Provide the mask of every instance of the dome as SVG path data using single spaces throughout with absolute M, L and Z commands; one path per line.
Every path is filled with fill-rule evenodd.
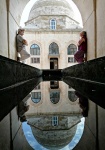
M 40 15 L 66 15 L 71 17 L 72 18 L 74 17 L 74 13 L 71 6 L 70 5 L 66 0 L 37 0 L 31 10 L 29 15 L 29 19 L 27 20 L 30 20 Z
M 34 5 L 31 10 L 29 16 L 28 20 L 25 24 L 27 29 L 44 30 L 50 30 L 50 31 L 54 29 L 58 30 L 73 29 L 80 28 L 79 23 L 75 18 L 75 14 L 70 4 L 70 3 L 65 0 L 37 0 L 34 4 Z

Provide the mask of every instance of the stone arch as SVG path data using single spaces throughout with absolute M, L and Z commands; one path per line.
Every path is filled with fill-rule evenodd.
M 79 10 L 81 14 L 83 22 L 83 31 L 84 29 L 87 33 L 88 41 L 88 48 L 87 59 L 89 60 L 93 59 L 97 57 L 97 45 L 95 41 L 97 40 L 97 28 L 96 24 L 97 20 L 96 15 L 96 4 L 97 2 L 93 0 L 91 0 L 91 3 L 87 1 L 84 1 L 82 0 L 81 3 L 79 1 L 75 0 L 72 1 L 75 3 Z M 91 50 L 92 48 L 92 52 Z
M 56 43 L 58 45 L 59 49 L 60 50 L 61 49 L 61 44 L 59 43 L 60 42 L 54 39 L 48 42 L 48 48 L 49 50 L 49 45 L 52 43 Z M 59 51 L 59 53 L 61 52 Z
M 78 1 L 77 0 L 73 0 L 74 3 L 75 3 L 75 5 L 77 6 L 80 12 L 82 17 L 83 23 L 85 27 L 85 24 L 87 19 L 87 21 L 91 13 L 93 12 L 95 6 L 94 2 L 95 3 L 94 0 L 91 0 L 91 5 L 90 5 L 90 3 L 88 3 L 87 1 L 83 2 L 83 0 L 81 1 L 81 3 Z M 88 11 L 86 11 L 88 9 Z M 90 7 L 90 6 L 92 6 Z M 89 6 L 89 7 L 88 7 Z M 89 9 L 88 8 L 89 8 Z
M 52 53 L 56 54 L 59 54 L 59 47 L 57 43 L 53 42 L 49 45 L 49 54 L 54 54 Z
M 73 44 L 77 46 L 77 41 L 71 40 L 66 44 L 66 47 L 65 47 L 67 51 L 68 46 L 71 44 Z
M 29 48 L 30 48 L 32 44 L 37 44 L 40 48 L 40 53 L 42 49 L 41 43 L 39 41 L 33 40 L 30 42 L 29 43 Z

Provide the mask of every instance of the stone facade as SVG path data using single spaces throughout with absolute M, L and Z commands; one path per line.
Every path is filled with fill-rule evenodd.
M 57 1 L 50 0 L 50 4 L 48 0 L 44 0 L 46 1 L 37 1 L 32 8 L 30 12 L 28 21 L 26 22 L 25 31 L 25 40 L 26 38 L 29 44 L 27 48 L 27 52 L 31 53 L 31 46 L 34 44 L 38 45 L 40 49 L 40 55 L 31 55 L 31 57 L 27 60 L 27 64 L 31 65 L 34 67 L 41 69 L 55 69 L 57 66 L 57 69 L 62 69 L 73 65 L 77 63 L 73 61 L 72 62 L 68 62 L 69 57 L 75 58 L 74 57 L 74 55 L 68 55 L 68 49 L 69 45 L 74 44 L 76 47 L 76 51 L 77 49 L 77 42 L 79 38 L 79 33 L 83 29 L 79 27 L 79 23 L 75 20 L 73 13 L 74 13 L 68 2 L 68 6 L 66 1 L 61 1 L 55 0 Z M 49 114 L 58 113 L 58 114 L 62 113 L 62 111 L 66 113 L 80 113 L 80 109 L 78 105 L 78 100 L 75 102 L 70 102 L 70 100 L 68 96 L 68 91 L 73 91 L 73 89 L 69 88 L 70 87 L 62 82 L 59 82 L 59 86 L 58 89 L 56 89 L 51 90 L 50 83 L 50 82 L 47 83 L 41 83 L 40 86 L 41 88 L 38 90 L 34 90 L 31 92 L 41 92 L 41 100 L 40 102 L 36 104 L 30 99 L 28 103 L 31 107 L 27 113 L 27 115 L 40 114 Z M 60 99 L 58 103 L 56 104 L 52 104 L 50 98 L 50 92 L 56 92 L 56 90 L 60 91 Z M 59 53 L 54 55 L 50 52 L 49 48 L 51 43 L 55 43 L 58 45 Z M 56 28 L 54 29 L 50 29 L 50 20 L 55 18 L 56 22 Z M 51 59 L 57 59 L 56 67 L 55 68 L 51 68 Z M 35 63 L 31 62 L 31 59 L 35 59 L 40 59 L 40 62 Z M 48 108 L 46 110 L 46 103 Z

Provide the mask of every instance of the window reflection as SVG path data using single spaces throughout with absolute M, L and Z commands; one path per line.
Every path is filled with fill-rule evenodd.
M 77 99 L 77 95 L 76 97 L 75 91 L 68 91 L 68 97 L 70 101 L 75 102 Z
M 58 124 L 58 116 L 53 116 L 52 119 L 52 126 L 57 126 Z
M 58 89 L 59 87 L 59 82 L 57 81 L 50 81 L 50 88 L 53 89 Z
M 34 103 L 39 103 L 41 99 L 41 92 L 31 92 L 31 98 Z
M 58 91 L 59 92 L 54 91 L 56 92 L 53 91 L 51 92 L 50 93 L 50 99 L 53 104 L 57 104 L 59 102 L 60 96 L 60 92 Z

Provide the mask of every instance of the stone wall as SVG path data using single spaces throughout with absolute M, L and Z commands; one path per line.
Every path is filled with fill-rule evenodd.
M 42 31 L 44 30 L 38 30 L 26 29 L 25 34 L 24 36 L 27 40 L 29 44 L 27 47 L 27 50 L 30 54 L 30 48 L 32 44 L 37 44 L 40 48 L 40 53 L 41 51 L 39 58 L 40 56 L 40 63 L 32 64 L 30 63 L 30 59 L 27 60 L 27 63 L 37 68 L 42 69 L 50 69 L 50 65 L 49 50 L 49 45 L 53 42 L 54 42 L 58 45 L 59 49 L 58 66 L 59 69 L 61 69 L 65 68 L 74 64 L 75 63 L 68 63 L 68 57 L 70 57 L 70 55 L 67 55 L 67 49 L 70 44 L 74 44 L 76 45 L 79 38 L 79 34 L 81 30 L 77 30 L 72 31 L 68 30 L 61 31 L 63 30 L 57 31 L 52 31 L 48 30 Z
M 27 63 L 37 68 L 42 69 L 50 69 L 49 47 L 49 45 L 53 42 L 54 42 L 58 45 L 59 49 L 58 65 L 58 69 L 62 69 L 72 65 L 75 63 L 68 63 L 68 57 L 70 57 L 71 56 L 67 54 L 67 49 L 70 44 L 74 44 L 76 45 L 79 38 L 79 34 L 80 30 L 73 30 L 75 31 L 67 30 L 54 31 L 48 30 L 41 30 L 41 29 L 37 31 L 37 29 L 26 29 L 24 37 L 27 39 L 29 44 L 27 48 L 27 50 L 30 54 L 30 48 L 32 44 L 37 44 L 40 48 L 40 55 L 38 56 L 30 56 L 33 57 L 40 57 L 40 63 L 30 63 L 30 57 L 27 61 Z M 41 86 L 40 90 L 33 90 L 33 92 L 41 92 L 41 101 L 38 103 L 37 104 L 33 102 L 32 101 L 30 98 L 29 102 L 30 108 L 27 114 L 29 115 L 34 114 L 50 114 L 57 113 L 59 114 L 63 112 L 64 113 L 69 114 L 67 113 L 75 114 L 80 113 L 80 109 L 78 103 L 78 101 L 74 102 L 71 102 L 68 97 L 68 91 L 70 90 L 68 86 L 62 82 L 59 82 L 59 89 L 58 89 L 60 92 L 60 99 L 58 103 L 57 104 L 53 104 L 50 99 L 50 82 L 44 82 L 40 84 Z M 48 106 L 47 110 L 46 108 L 46 103 Z M 53 57 L 54 56 L 50 57 L 53 58 Z
M 94 59 L 95 57 L 96 50 L 95 41 L 95 37 L 96 39 L 95 34 L 95 11 L 94 6 L 95 8 L 93 1 L 94 0 L 89 1 L 85 0 L 81 0 L 81 4 L 78 0 L 73 0 L 77 6 L 81 14 L 83 21 L 83 25 L 84 29 L 87 33 L 88 43 L 88 52 L 87 57 L 88 55 L 88 60 Z
M 6 0 L 1 0 L 0 7 L 0 21 L 1 19 L 0 23 L 1 21 L 0 26 L 0 55 L 2 55 L 8 57 L 8 39 L 7 24 L 8 24 L 7 17 L 7 10 L 8 4 L 7 6 Z
M 103 19 L 103 18 L 105 14 L 105 7 L 104 9 L 105 1 L 103 0 L 98 0 L 100 1 L 93 0 L 89 1 L 85 0 L 82 0 L 81 3 L 77 0 L 73 0 L 78 7 L 81 13 L 83 20 L 84 29 L 87 31 L 88 43 L 88 52 L 87 57 L 88 55 L 88 60 L 99 57 L 104 56 L 105 52 L 104 47 L 105 49 L 105 22 Z M 103 124 L 104 120 L 101 118 L 104 118 L 105 114 L 105 110 L 100 107 L 95 105 L 94 103 L 90 101 L 89 104 L 89 116 L 86 120 L 86 125 L 83 136 L 81 140 L 74 150 L 82 149 L 85 150 L 101 150 L 105 149 L 105 145 L 103 141 L 105 141 L 105 138 L 103 134 L 103 131 L 105 131 L 105 128 Z

